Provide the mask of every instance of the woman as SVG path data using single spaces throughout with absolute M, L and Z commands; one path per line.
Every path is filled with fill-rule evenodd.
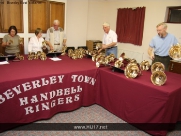
M 45 46 L 46 46 L 46 43 L 50 48 L 50 50 L 53 50 L 53 46 L 49 43 L 51 42 L 45 41 L 42 37 L 42 30 L 39 28 L 38 27 L 35 31 L 35 36 L 31 37 L 28 45 L 28 52 L 30 53 L 31 52 L 35 52 L 35 53 L 39 51 L 42 51 L 42 48 Z M 45 42 L 45 45 L 44 44 Z
M 5 55 L 15 55 L 16 53 L 20 53 L 20 47 L 18 46 L 23 46 L 23 44 L 21 40 L 19 35 L 17 35 L 17 30 L 16 26 L 10 26 L 8 30 L 8 34 L 4 36 L 2 44 L 2 47 L 5 47 Z

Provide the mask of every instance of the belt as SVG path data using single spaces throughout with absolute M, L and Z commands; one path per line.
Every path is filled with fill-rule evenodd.
M 60 45 L 60 43 L 56 43 L 58 44 L 53 44 L 56 45 Z
M 114 46 L 112 47 L 106 49 L 111 49 L 116 47 L 118 46 Z
M 162 58 L 166 58 L 170 56 L 164 56 L 154 55 L 157 57 Z

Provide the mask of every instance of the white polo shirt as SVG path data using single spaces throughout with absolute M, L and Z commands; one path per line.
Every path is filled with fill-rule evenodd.
M 110 29 L 107 35 L 107 33 L 104 33 L 103 38 L 102 42 L 103 40 L 103 44 L 107 45 L 108 44 L 113 43 L 111 42 L 116 42 L 117 44 L 117 35 L 114 31 Z M 117 46 L 117 45 L 118 44 L 114 45 Z

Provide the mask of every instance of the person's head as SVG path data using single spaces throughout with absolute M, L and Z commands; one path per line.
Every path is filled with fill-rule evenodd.
M 9 35 L 13 36 L 12 37 L 16 35 L 17 34 L 17 30 L 16 26 L 10 26 L 8 30 Z
M 55 30 L 58 30 L 59 24 L 60 24 L 59 20 L 54 20 L 53 22 L 53 26 Z
M 105 22 L 103 24 L 103 29 L 105 33 L 108 33 L 110 29 L 110 27 L 109 23 Z
M 165 37 L 167 33 L 166 31 L 167 29 L 167 25 L 164 23 L 160 23 L 155 27 L 157 28 L 157 32 L 160 37 Z
M 35 35 L 39 38 L 42 37 L 42 29 L 41 28 L 37 28 L 35 31 Z

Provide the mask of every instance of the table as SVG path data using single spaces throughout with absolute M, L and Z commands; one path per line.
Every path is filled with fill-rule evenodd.
M 4 129 L 10 128 L 17 125 L 19 123 L 29 123 L 37 120 L 50 118 L 55 114 L 59 112 L 66 111 L 71 111 L 76 109 L 82 106 L 89 106 L 95 103 L 95 88 L 97 73 L 97 69 L 94 62 L 87 58 L 74 60 L 66 56 L 61 56 L 62 61 L 53 61 L 48 58 L 46 61 L 36 60 L 24 60 L 19 62 L 15 62 L 9 61 L 10 64 L 0 66 L 0 122 L 1 126 L 0 128 L 4 127 Z M 2 124 L 4 123 L 8 123 L 8 125 Z
M 151 73 L 150 71 L 144 71 L 141 76 L 135 79 L 129 79 L 125 77 L 123 73 L 113 72 L 110 67 L 104 67 L 96 68 L 95 63 L 89 58 L 73 60 L 66 56 L 61 56 L 61 61 L 55 62 L 49 59 L 45 61 L 37 60 L 31 60 L 33 61 L 26 60 L 18 62 L 10 62 L 10 65 L 0 65 L 0 118 L 1 130 L 3 123 L 28 123 L 43 119 L 48 119 L 58 112 L 71 111 L 83 106 L 89 106 L 93 104 L 98 104 L 122 119 L 127 122 L 132 124 L 141 129 L 153 135 L 166 135 L 167 131 L 163 130 L 150 130 L 140 125 L 140 123 L 145 125 L 151 123 L 161 124 L 162 125 L 166 123 L 176 123 L 177 121 L 181 121 L 181 85 L 180 83 L 181 75 L 169 72 L 166 72 L 167 78 L 167 82 L 162 86 L 156 86 L 152 84 L 150 79 Z M 18 124 L 11 124 L 10 126 L 5 125 L 4 129 L 12 128 Z
M 97 92 L 96 99 L 96 103 L 100 105 L 106 109 L 119 117 L 128 123 L 132 123 L 139 128 L 143 130 L 146 129 L 147 132 L 156 135 L 166 135 L 167 131 L 162 131 L 158 129 L 160 131 L 153 131 L 151 127 L 154 127 L 151 125 L 156 125 L 164 128 L 168 127 L 172 127 L 170 123 L 176 123 L 177 121 L 181 121 L 181 98 L 180 100 L 181 92 L 181 83 L 180 85 L 181 75 L 169 72 L 166 72 L 167 78 L 166 83 L 162 86 L 156 86 L 152 84 L 150 79 L 151 71 L 143 71 L 141 76 L 134 79 L 127 79 L 123 73 L 112 72 L 110 68 L 106 67 L 99 69 L 98 73 L 99 75 L 97 80 L 97 84 L 99 84 L 99 88 L 96 90 L 102 90 Z

